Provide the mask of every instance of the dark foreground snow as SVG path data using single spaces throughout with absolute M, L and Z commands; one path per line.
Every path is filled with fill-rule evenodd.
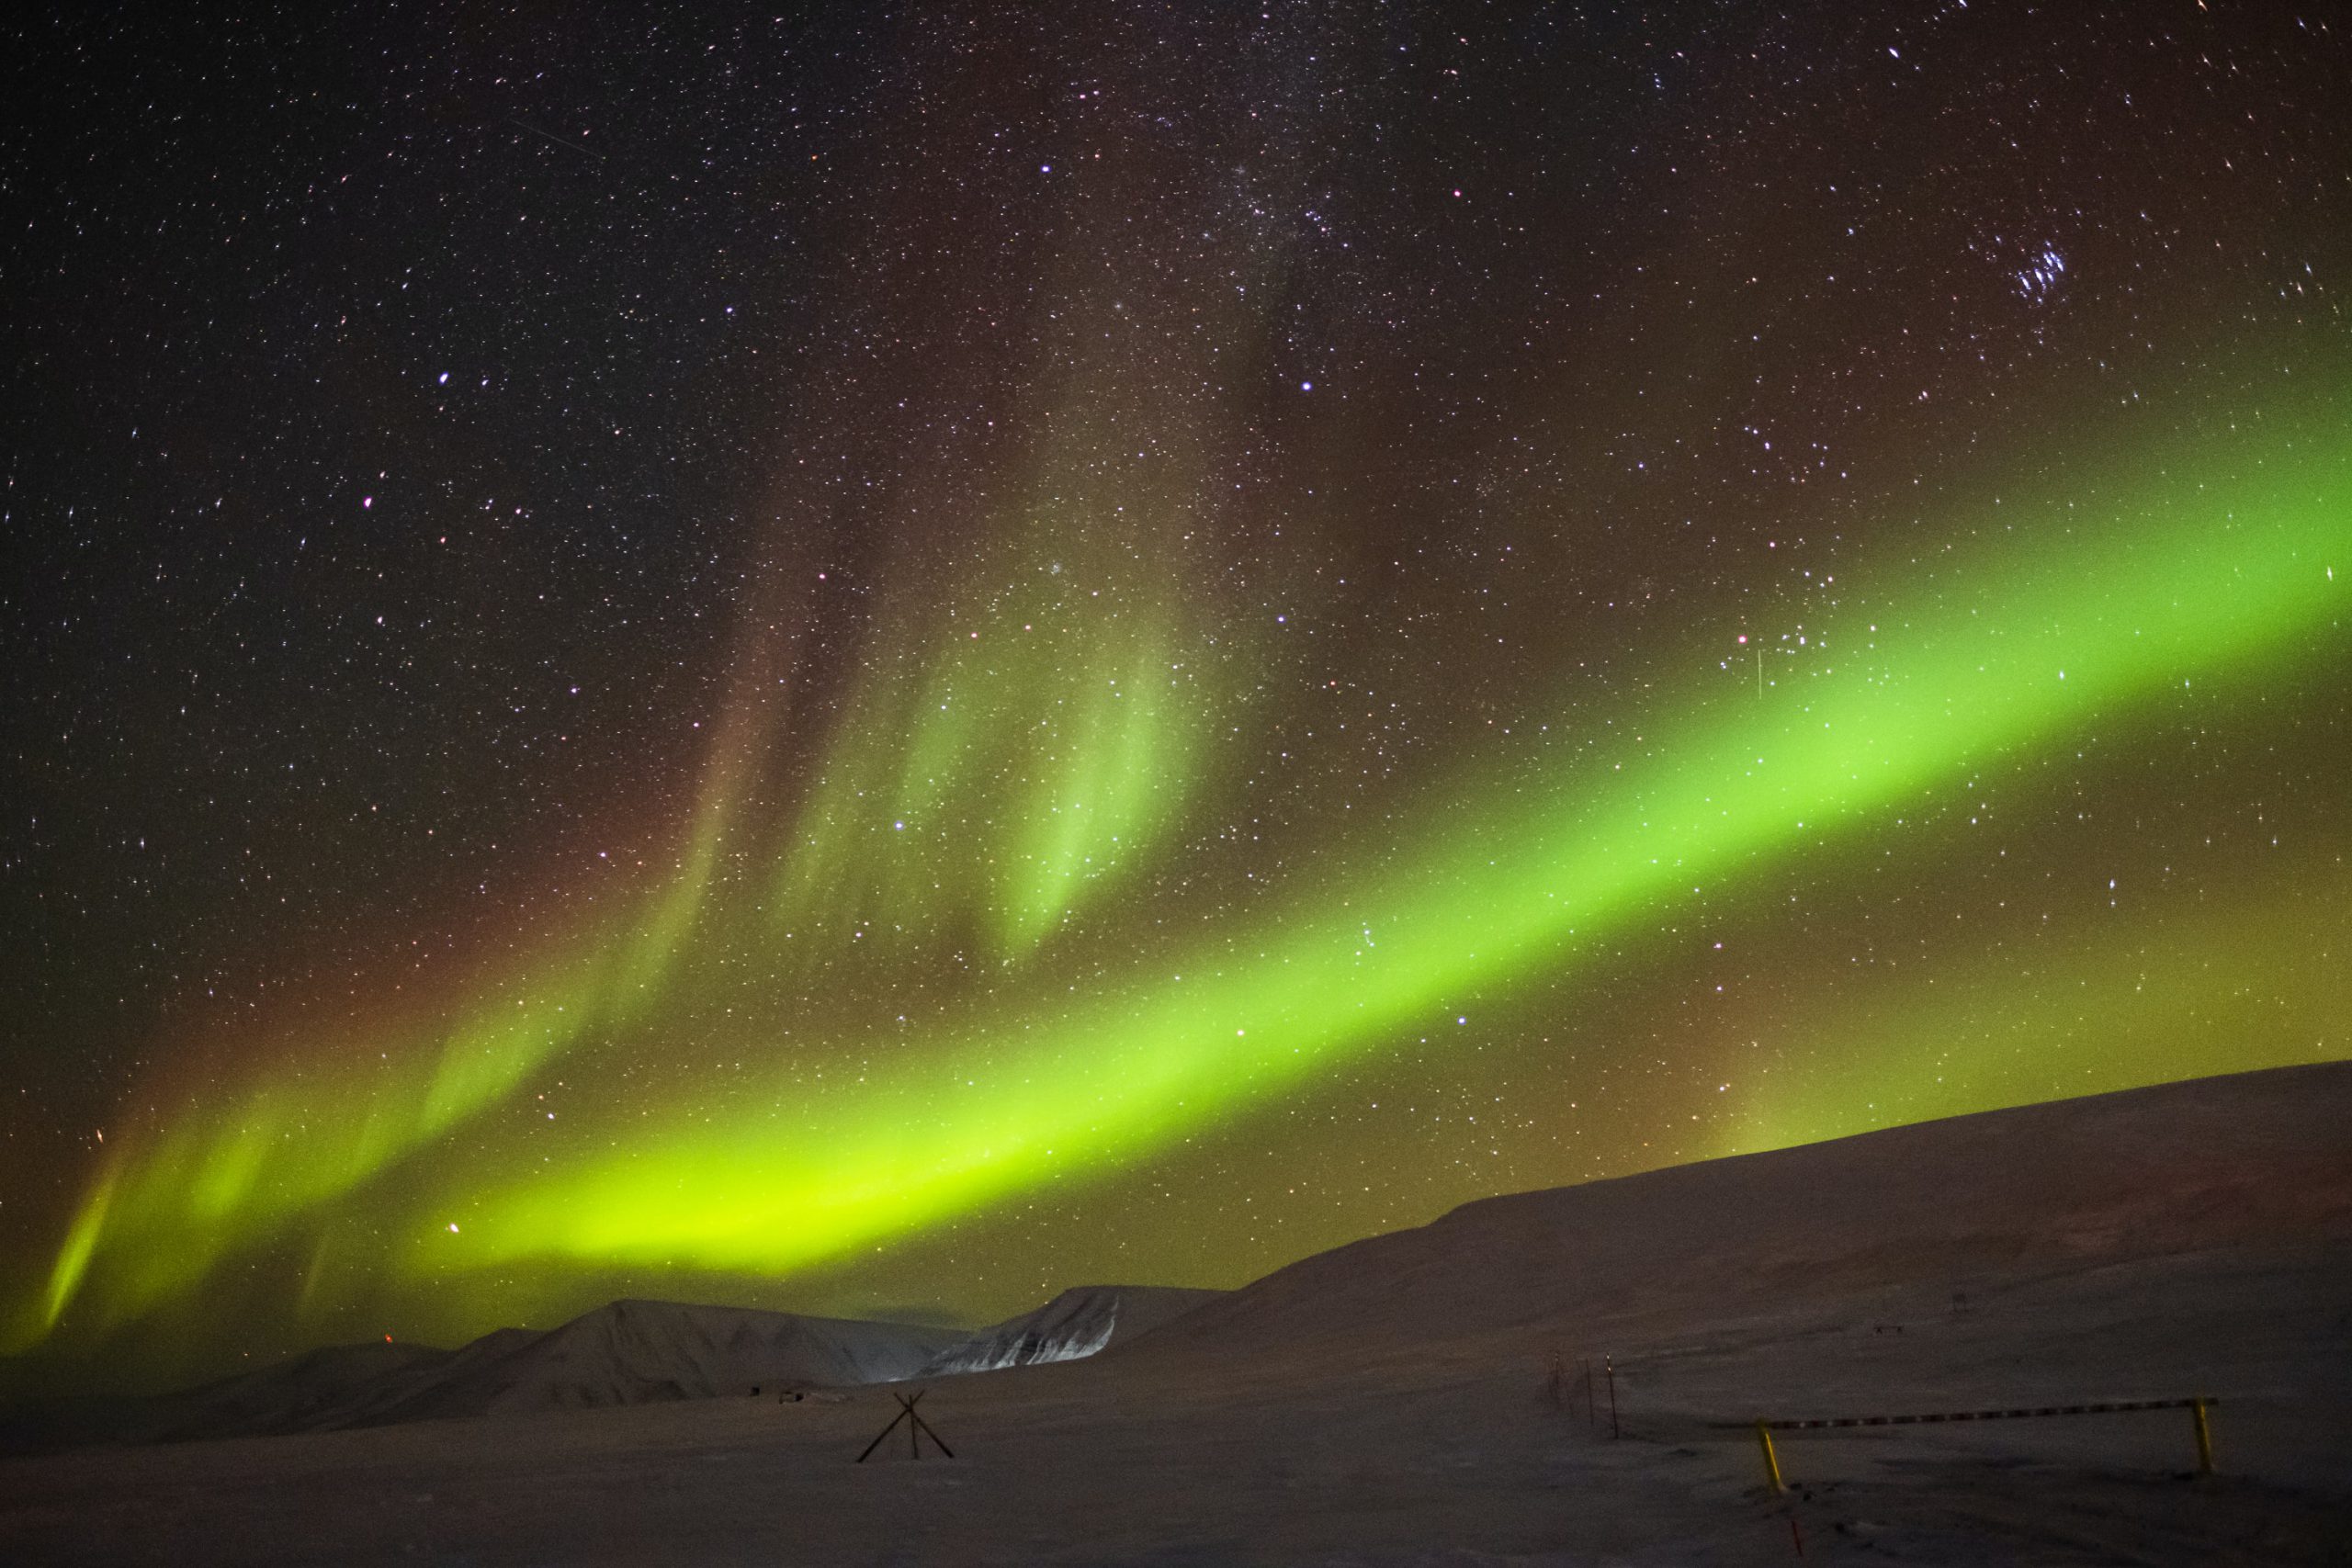
M 2352 1065 L 2238 1077 L 2013 1111 L 1471 1206 L 1431 1225 L 1311 1258 L 1092 1358 L 933 1381 L 921 1408 L 958 1457 L 850 1461 L 897 1410 L 886 1387 L 795 1404 L 733 1398 L 62 1454 L 0 1463 L 0 1562 L 54 1563 L 891 1563 L 1741 1564 L 1804 1562 L 2342 1563 L 2352 1522 Z M 2192 1394 L 2213 1394 L 2222 1475 L 2199 1481 L 2185 1412 L 1791 1435 L 1780 1442 L 1790 1494 L 1768 1495 L 1749 1420 Z M 1613 1364 L 1621 1438 L 1584 1400 L 1583 1363 Z

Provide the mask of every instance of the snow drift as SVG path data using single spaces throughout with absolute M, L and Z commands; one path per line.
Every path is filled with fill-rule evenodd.
M 1067 1290 L 1041 1307 L 992 1326 L 944 1351 L 922 1369 L 923 1376 L 958 1375 L 1036 1363 L 1079 1359 L 1093 1356 L 1115 1343 L 1125 1343 L 1226 1293 L 1218 1291 L 1166 1287 L 1089 1286 Z

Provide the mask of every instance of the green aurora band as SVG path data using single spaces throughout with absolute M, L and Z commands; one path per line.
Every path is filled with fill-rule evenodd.
M 422 1049 L 359 1051 L 374 1066 L 290 1073 L 110 1151 L 36 1297 L 18 1304 L 17 1342 L 36 1344 L 63 1320 L 116 1325 L 199 1287 L 224 1258 L 334 1216 L 363 1187 L 400 1168 L 399 1199 L 371 1188 L 364 1267 L 419 1280 L 551 1260 L 784 1273 L 901 1237 L 1063 1176 L 1118 1168 L 1445 1012 L 1449 998 L 1572 973 L 1583 951 L 1694 895 L 1847 839 L 1983 766 L 2211 681 L 2246 682 L 2347 655 L 2345 572 L 2352 564 L 2352 423 L 2325 398 L 2312 420 L 2256 419 L 2224 446 L 2089 496 L 2042 497 L 1927 564 L 1857 564 L 1838 604 L 1760 695 L 1747 668 L 1688 649 L 1603 729 L 1553 736 L 1432 794 L 1411 840 L 1328 851 L 1305 880 L 1170 947 L 1102 967 L 1080 985 L 1042 963 L 1065 919 L 1117 903 L 1090 863 L 1117 838 L 1167 831 L 1176 810 L 1157 770 L 1191 770 L 1193 739 L 1159 756 L 1155 737 L 1200 733 L 1169 677 L 1165 620 L 1095 634 L 1107 671 L 1140 705 L 1077 718 L 1037 801 L 1104 801 L 1102 823 L 1070 831 L 1004 807 L 992 818 L 1012 867 L 990 884 L 997 987 L 911 1024 L 842 1026 L 825 1043 L 837 1073 L 775 1069 L 724 1100 L 609 1122 L 527 1163 L 492 1138 L 455 1136 L 566 1053 L 650 1022 L 664 996 L 691 987 L 696 944 L 785 941 L 775 927 L 839 897 L 854 858 L 810 855 L 831 834 L 898 830 L 857 807 L 859 789 L 920 791 L 996 740 L 930 719 L 933 697 L 980 671 L 933 659 L 882 747 L 860 713 L 786 841 L 756 920 L 713 891 L 729 835 L 751 831 L 727 785 L 714 785 L 671 879 L 629 919 L 548 945 Z M 1046 662 L 990 664 L 989 682 L 1051 684 Z

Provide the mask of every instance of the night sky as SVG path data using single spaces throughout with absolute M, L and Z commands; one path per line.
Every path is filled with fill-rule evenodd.
M 2327 6 L 2188 0 L 1760 6 L 839 5 L 660 22 L 636 7 L 199 6 L 10 24 L 0 117 L 1 539 L 0 1347 L 91 1383 L 179 1379 L 336 1339 L 457 1339 L 634 1294 L 974 1322 L 1087 1281 L 1222 1285 L 1469 1200 L 1981 1109 L 2352 1052 L 2352 40 Z

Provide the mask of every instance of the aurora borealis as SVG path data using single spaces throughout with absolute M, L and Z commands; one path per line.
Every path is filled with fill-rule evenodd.
M 24 1362 L 163 1379 L 334 1338 L 456 1338 L 633 1294 L 985 1319 L 1092 1279 L 1219 1286 L 1468 1199 L 2027 1100 L 2352 1053 L 2352 345 L 2338 288 L 2352 254 L 2352 72 L 2325 19 L 2266 6 L 2034 8 L 1951 1 L 1901 9 L 1099 6 L 1014 21 L 989 8 L 598 24 L 565 36 L 463 6 L 428 40 L 387 21 L 51 25 L 19 50 L 52 80 L 11 142 L 30 226 L 6 244 L 20 434 L 10 449 L 10 1111 L 0 1327 Z

